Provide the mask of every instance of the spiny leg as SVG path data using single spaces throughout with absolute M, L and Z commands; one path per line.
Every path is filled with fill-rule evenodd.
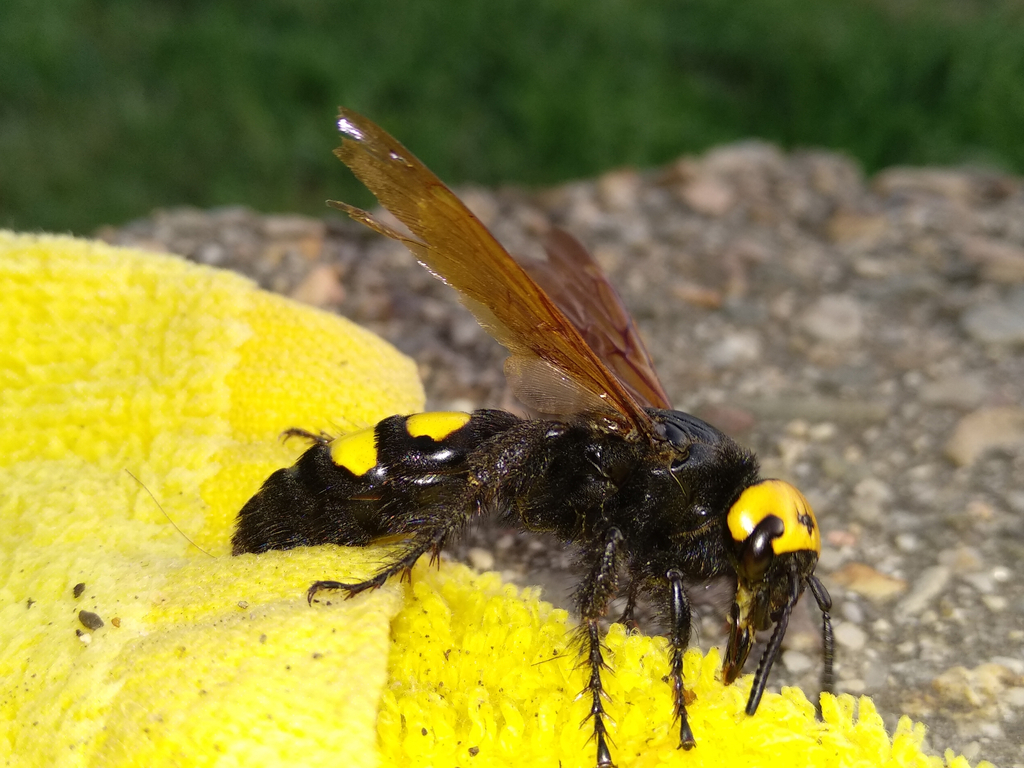
M 577 591 L 576 600 L 581 616 L 580 636 L 582 643 L 582 651 L 591 672 L 588 683 L 581 696 L 589 694 L 591 698 L 591 707 L 587 719 L 593 719 L 593 737 L 597 746 L 597 765 L 606 768 L 613 766 L 609 745 L 604 704 L 606 696 L 601 683 L 601 670 L 607 668 L 603 653 L 599 622 L 617 589 L 617 578 L 619 550 L 623 538 L 619 529 L 611 528 L 605 534 L 603 547 L 595 550 L 591 569 Z
M 307 600 L 311 605 L 314 598 L 320 591 L 331 590 L 340 590 L 345 592 L 345 599 L 349 599 L 367 590 L 380 588 L 387 580 L 396 575 L 401 574 L 405 577 L 422 555 L 429 551 L 431 552 L 431 563 L 436 562 L 449 532 L 447 527 L 430 532 L 426 535 L 417 536 L 400 556 L 386 565 L 367 580 L 355 583 L 348 583 L 326 580 L 314 582 L 307 592 Z
M 823 666 L 821 684 L 822 692 L 832 693 L 834 681 L 833 667 L 834 661 L 834 648 L 833 633 L 830 615 L 832 604 L 830 596 L 823 584 L 814 575 L 810 575 L 807 580 L 808 585 L 823 615 Z M 820 696 L 817 707 L 820 715 Z
M 682 673 L 683 667 L 683 656 L 689 642 L 691 627 L 691 607 L 683 585 L 683 576 L 680 571 L 673 569 L 667 572 L 670 589 L 669 615 L 671 624 L 670 629 L 670 642 L 672 651 L 670 675 L 673 688 L 675 717 L 679 723 L 680 748 L 688 750 L 694 747 L 696 743 L 687 719 L 684 682 Z

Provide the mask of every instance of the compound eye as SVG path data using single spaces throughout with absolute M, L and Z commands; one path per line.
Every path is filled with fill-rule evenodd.
M 770 514 L 758 524 L 743 543 L 739 569 L 743 577 L 750 581 L 761 581 L 769 567 L 775 555 L 771 542 L 785 532 L 785 523 L 778 517 Z

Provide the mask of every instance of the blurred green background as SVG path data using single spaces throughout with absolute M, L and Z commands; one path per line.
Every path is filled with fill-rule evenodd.
M 650 166 L 727 141 L 756 136 L 790 147 L 823 145 L 857 157 L 869 172 L 891 164 L 976 164 L 1024 172 L 1024 5 L 1018 0 L 482 0 L 331 2 L 327 0 L 0 0 L 0 226 L 90 232 L 100 224 L 125 222 L 158 206 L 246 204 L 261 210 L 323 213 L 327 196 L 369 202 L 329 151 L 338 143 L 332 124 L 337 104 L 352 106 L 385 126 L 451 182 L 546 184 L 627 164 Z

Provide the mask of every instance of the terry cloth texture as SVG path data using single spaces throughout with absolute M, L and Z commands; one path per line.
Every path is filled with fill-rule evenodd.
M 593 763 L 576 659 L 568 615 L 487 575 L 445 563 L 438 571 L 420 562 L 410 579 L 352 599 L 307 606 L 305 590 L 317 578 L 359 580 L 385 555 L 381 549 L 318 548 L 230 557 L 233 516 L 273 470 L 292 463 L 305 446 L 277 439 L 290 426 L 337 435 L 423 406 L 413 364 L 377 338 L 348 322 L 257 290 L 247 279 L 167 257 L 76 239 L 0 232 L 0 761 L 9 766 L 494 766 L 575 766 Z M 922 728 L 904 719 L 890 738 L 868 698 L 825 697 L 823 724 L 799 690 L 766 694 L 756 718 L 742 714 L 751 679 L 723 687 L 718 654 L 687 653 L 685 671 L 697 750 L 675 750 L 665 640 L 627 634 L 615 625 L 608 638 L 613 673 L 606 676 L 618 765 L 968 766 L 962 758 L 924 756 Z

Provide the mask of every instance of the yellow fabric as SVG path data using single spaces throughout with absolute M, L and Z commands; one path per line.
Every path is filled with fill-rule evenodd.
M 381 550 L 324 548 L 229 557 L 233 515 L 273 469 L 291 463 L 305 446 L 276 438 L 288 426 L 338 433 L 363 427 L 390 413 L 418 411 L 423 401 L 413 364 L 378 339 L 349 323 L 256 290 L 247 279 L 170 258 L 81 240 L 0 233 L 0 763 L 13 766 L 400 766 L 591 765 L 594 758 L 577 693 L 583 685 L 564 612 L 460 566 L 418 564 L 409 581 L 354 598 L 308 607 L 304 591 L 318 578 L 358 578 L 372 572 Z M 904 720 L 890 738 L 869 701 L 826 697 L 824 724 L 815 723 L 812 707 L 797 690 L 766 694 L 756 718 L 742 714 L 750 678 L 726 689 L 716 679 L 718 656 L 687 653 L 686 684 L 697 696 L 689 711 L 699 747 L 687 754 L 674 749 L 664 639 L 628 636 L 615 626 L 608 638 L 614 672 L 606 677 L 618 765 L 706 765 L 939 766 L 944 761 L 921 754 L 922 728 Z M 90 632 L 78 619 L 81 610 L 97 613 L 106 625 Z M 168 522 L 153 497 L 181 530 L 211 555 L 203 554 Z

